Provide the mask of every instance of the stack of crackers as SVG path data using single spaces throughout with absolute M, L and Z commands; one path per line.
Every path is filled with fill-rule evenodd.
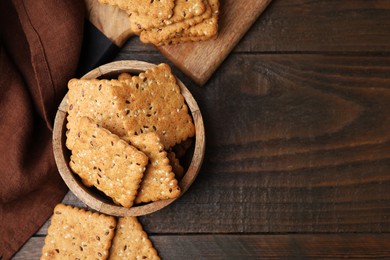
M 141 41 L 145 43 L 151 43 L 158 46 L 163 45 L 175 44 L 192 41 L 202 41 L 214 38 L 217 34 L 218 28 L 219 0 L 124 0 L 98 0 L 103 4 L 108 4 L 119 7 L 128 13 L 132 31 L 140 36 Z
M 145 203 L 165 199 L 177 198 L 180 194 L 180 188 L 177 181 L 182 177 L 184 171 L 174 151 L 176 146 L 188 147 L 188 143 L 195 134 L 195 128 L 187 106 L 169 66 L 165 64 L 161 64 L 138 75 L 121 74 L 117 79 L 71 79 L 68 84 L 68 116 L 66 145 L 71 152 L 70 165 L 72 171 L 79 175 L 84 185 L 88 187 L 95 187 L 111 198 L 114 203 L 126 207 L 131 207 L 135 204 Z
M 156 250 L 136 217 L 117 218 L 62 204 L 58 204 L 55 208 L 42 251 L 41 259 L 110 259 L 114 260 L 125 259 L 150 259 L 155 260 L 160 259 Z

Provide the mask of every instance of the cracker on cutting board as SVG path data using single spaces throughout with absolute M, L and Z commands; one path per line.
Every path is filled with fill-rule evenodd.
M 208 3 L 206 6 L 206 11 L 202 15 L 196 16 L 179 21 L 168 25 L 164 25 L 158 26 L 144 30 L 140 34 L 140 40 L 145 43 L 151 43 L 157 45 L 162 42 L 168 39 L 175 38 L 190 28 L 202 22 L 211 17 L 212 13 L 212 8 Z M 207 28 L 202 28 L 205 29 Z
M 203 15 L 209 6 L 206 0 L 176 0 L 175 5 L 173 9 L 173 16 L 167 19 L 154 18 L 148 15 L 132 15 L 130 18 L 130 22 L 132 31 L 138 34 L 145 30 L 153 28 L 160 28 L 167 25 L 170 25 L 197 17 L 205 17 L 200 15 Z M 211 17 L 209 13 L 207 18 Z
M 87 186 L 94 186 L 113 199 L 114 202 L 125 207 L 131 207 L 136 196 L 148 160 L 147 156 L 126 142 L 94 122 L 93 120 L 87 117 L 82 117 L 78 128 L 76 141 L 73 147 L 70 162 L 70 166 L 73 171 L 80 176 L 83 182 Z
M 173 9 L 175 4 L 175 0 L 116 0 L 99 0 L 100 3 L 104 4 L 108 4 L 113 6 L 117 6 L 128 13 L 130 16 L 134 14 L 135 15 L 140 14 L 147 15 L 153 17 L 157 17 L 161 19 L 166 19 L 171 17 L 173 13 Z
M 117 220 L 113 217 L 62 204 L 58 204 L 55 208 L 42 251 L 41 259 L 107 259 L 113 238 Z
M 156 132 L 160 138 L 165 149 L 168 149 L 177 143 L 179 143 L 186 139 L 195 135 L 195 128 L 193 123 L 183 96 L 180 91 L 180 89 L 176 82 L 176 78 L 172 75 L 170 67 L 166 64 L 161 64 L 143 72 L 137 76 L 133 76 L 130 81 L 123 81 L 127 86 L 121 90 L 124 90 L 119 99 L 122 103 L 118 104 L 122 112 L 119 114 L 125 115 L 122 120 L 128 136 L 151 132 Z
M 163 146 L 160 141 L 160 139 L 156 133 L 149 133 L 132 136 L 127 139 L 131 144 L 147 155 L 149 159 L 149 163 L 147 166 L 134 203 L 144 203 L 156 200 L 177 198 L 180 194 L 180 188 L 173 172 L 168 158 Z
M 156 260 L 160 259 L 156 250 L 153 246 L 147 234 L 143 229 L 141 225 L 136 217 L 125 217 L 118 220 L 117 228 L 110 252 L 110 259 L 114 260 L 127 259 L 147 259 Z
M 90 80 L 84 79 L 71 79 L 68 83 L 68 87 L 69 89 L 67 97 L 68 103 L 68 114 L 67 118 L 68 122 L 66 126 L 68 130 L 66 134 L 67 138 L 66 145 L 71 151 L 75 142 L 77 135 L 77 129 L 80 119 L 85 116 L 90 117 L 103 127 L 108 129 L 111 132 L 119 136 L 125 135 L 126 133 L 121 120 L 120 112 L 117 107 L 117 94 L 118 88 L 121 88 L 123 83 L 117 80 L 102 80 L 94 79 Z
M 159 46 L 164 45 L 178 44 L 180 43 L 191 42 L 204 41 L 212 39 L 217 37 L 218 31 L 219 4 L 219 0 L 209 0 L 210 6 L 211 6 L 212 14 L 210 18 L 202 20 L 203 21 L 177 33 L 171 37 L 169 37 L 163 41 L 163 37 L 152 37 L 145 39 L 141 37 L 141 40 L 149 41 L 155 45 Z M 162 41 L 158 41 L 159 38 Z M 157 33 L 155 31 L 154 35 Z

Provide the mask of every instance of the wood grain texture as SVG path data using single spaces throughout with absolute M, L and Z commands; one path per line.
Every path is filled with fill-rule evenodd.
M 182 71 L 196 83 L 201 86 L 205 84 L 215 71 L 228 55 L 251 26 L 265 9 L 271 1 L 269 0 L 248 0 L 244 1 L 230 0 L 221 1 L 221 6 L 218 25 L 218 36 L 215 40 L 211 40 L 202 42 L 188 43 L 159 47 L 159 50 Z
M 376 259 L 386 259 L 390 258 L 390 235 L 386 234 L 379 235 L 363 234 L 321 235 L 296 235 L 291 235 L 208 235 L 203 236 L 189 235 L 175 235 L 171 236 L 161 235 L 153 235 L 149 236 L 152 242 L 162 259 L 270 259 Z M 40 248 L 42 248 L 44 241 L 44 237 L 37 237 L 32 239 L 24 246 L 23 250 L 14 257 L 14 260 L 30 259 L 31 260 L 39 259 L 40 255 Z
M 249 0 L 243 1 L 229 0 L 221 1 L 221 8 L 219 18 L 219 23 L 218 38 L 215 40 L 210 40 L 202 42 L 190 43 L 159 47 L 159 50 L 171 61 L 199 85 L 204 85 L 210 77 L 237 44 L 250 27 L 257 19 L 271 1 L 272 0 Z M 102 5 L 96 0 L 85 0 L 89 20 L 102 32 L 118 46 L 120 47 L 134 34 L 131 30 L 129 20 L 126 13 L 118 8 L 107 5 Z
M 390 2 L 386 0 L 372 0 L 368 1 L 364 0 L 343 1 L 333 0 L 329 1 L 319 0 L 310 1 L 306 0 L 273 0 L 265 12 L 257 22 L 250 34 L 245 36 L 241 43 L 236 50 L 242 52 L 362 52 L 366 53 L 379 52 L 388 52 L 390 49 L 390 43 L 388 35 L 390 30 Z
M 389 259 L 390 237 L 390 52 L 389 0 L 328 1 L 274 0 L 208 82 L 206 88 L 199 88 L 176 67 L 174 71 L 190 90 L 202 111 L 207 142 L 205 159 L 197 179 L 185 195 L 164 210 L 139 219 L 162 255 L 168 259 L 183 259 L 185 253 L 197 259 Z M 129 40 L 115 59 L 138 59 L 156 63 L 169 61 L 151 46 L 142 44 L 135 36 Z M 65 203 L 83 206 L 72 193 L 67 195 Z M 47 222 L 31 241 L 40 240 L 47 232 Z M 33 250 L 40 250 L 38 242 Z

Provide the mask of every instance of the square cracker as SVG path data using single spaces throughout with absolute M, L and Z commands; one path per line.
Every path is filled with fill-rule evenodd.
M 126 11 L 130 15 L 147 15 L 151 17 L 157 17 L 160 19 L 167 19 L 172 16 L 173 10 L 175 4 L 175 0 L 154 0 L 156 1 L 150 0 L 99 0 L 100 3 L 105 4 L 116 6 Z
M 153 28 L 158 28 L 176 23 L 187 20 L 191 20 L 196 17 L 201 18 L 206 17 L 203 15 L 209 8 L 207 0 L 176 0 L 175 5 L 173 9 L 173 15 L 168 19 L 153 18 L 148 15 L 134 15 L 130 16 L 130 22 L 132 31 L 138 34 L 142 32 L 140 31 L 147 30 Z M 206 18 L 211 17 L 209 12 Z M 196 22 L 192 21 L 192 25 Z
M 165 199 L 177 198 L 180 194 L 180 189 L 179 187 L 168 158 L 163 146 L 161 143 L 159 138 L 156 133 L 150 133 L 132 136 L 127 139 L 132 145 L 136 147 L 147 155 L 149 159 L 149 163 L 147 166 L 134 203 L 138 203 L 154 201 Z
M 163 45 L 177 44 L 186 42 L 190 42 L 203 41 L 212 39 L 216 37 L 218 32 L 218 27 L 219 5 L 219 0 L 209 0 L 210 5 L 212 10 L 212 16 L 209 18 L 202 21 L 202 22 L 188 28 L 188 29 L 176 34 L 174 37 L 163 40 L 159 42 L 154 42 L 152 43 L 158 46 Z
M 153 246 L 146 233 L 143 229 L 141 225 L 136 217 L 128 217 L 124 218 L 120 218 L 118 221 L 117 228 L 115 236 L 113 240 L 112 247 L 110 251 L 110 259 L 114 260 L 127 259 L 145 259 L 156 260 L 160 259 L 156 250 Z
M 68 88 L 69 90 L 67 96 L 68 99 L 67 134 L 66 146 L 71 150 L 75 142 L 77 135 L 76 129 L 79 123 L 79 120 L 84 116 L 90 117 L 103 127 L 108 129 L 111 132 L 117 135 L 122 136 L 126 134 L 120 115 L 116 105 L 117 99 L 117 92 L 123 83 L 117 80 L 101 80 L 95 79 L 91 80 L 81 79 L 71 79 L 68 83 Z
M 107 259 L 112 240 L 114 236 L 114 232 L 116 225 L 116 218 L 93 212 L 62 204 L 58 204 L 55 208 L 42 251 L 41 259 Z
M 75 144 L 73 148 L 70 160 L 70 166 L 73 171 L 80 176 L 86 186 L 94 186 L 113 199 L 115 203 L 128 207 L 132 206 L 148 160 L 147 156 L 115 135 L 98 125 L 89 118 L 83 117 L 80 121 L 78 132 Z
M 184 169 L 181 165 L 179 160 L 174 152 L 171 151 L 167 153 L 167 157 L 169 160 L 169 162 L 175 175 L 176 179 L 180 180 L 184 175 Z
M 160 138 L 165 149 L 168 149 L 174 145 L 195 135 L 195 128 L 187 106 L 174 77 L 171 72 L 170 67 L 166 64 L 161 64 L 143 72 L 137 76 L 133 76 L 130 81 L 124 81 L 126 86 L 118 99 L 123 103 L 118 105 L 122 111 L 124 127 L 127 131 L 128 136 L 151 132 L 156 132 Z
M 156 45 L 160 42 L 164 41 L 171 38 L 177 37 L 177 35 L 182 33 L 190 27 L 200 23 L 211 17 L 212 13 L 212 9 L 208 3 L 206 6 L 206 11 L 201 15 L 186 19 L 182 21 L 176 22 L 168 25 L 151 28 L 144 30 L 140 33 L 140 40 L 144 43 L 151 43 Z

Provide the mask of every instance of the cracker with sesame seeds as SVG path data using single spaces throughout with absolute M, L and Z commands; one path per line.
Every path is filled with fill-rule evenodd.
M 117 135 L 122 136 L 126 134 L 121 118 L 120 113 L 116 105 L 118 88 L 122 87 L 122 81 L 114 80 L 101 80 L 95 79 L 91 80 L 83 79 L 71 79 L 68 83 L 68 87 L 69 89 L 67 98 L 68 102 L 68 114 L 67 118 L 68 122 L 66 126 L 68 130 L 66 134 L 67 138 L 66 142 L 66 146 L 71 150 L 75 142 L 77 131 L 75 130 L 77 127 L 80 119 L 84 116 L 90 117 L 103 127 L 108 129 L 111 132 Z
M 124 72 L 118 75 L 118 80 L 122 80 L 120 81 L 127 80 L 131 80 L 131 76 L 132 78 L 131 74 L 127 73 L 128 72 Z
M 176 179 L 180 180 L 183 177 L 184 173 L 184 169 L 181 165 L 179 160 L 174 152 L 170 151 L 171 152 L 167 152 L 167 157 L 169 160 L 169 162 L 175 175 Z
M 173 9 L 173 15 L 168 19 L 162 19 L 150 17 L 149 15 L 132 15 L 130 18 L 131 27 L 132 31 L 138 34 L 145 30 L 153 28 L 160 28 L 168 25 L 172 25 L 180 22 L 187 21 L 187 23 L 182 25 L 188 28 L 190 25 L 198 23 L 204 19 L 211 17 L 211 11 L 207 13 L 206 12 L 210 7 L 207 2 L 207 0 L 176 0 L 175 5 Z M 192 20 L 196 18 L 198 20 Z
M 177 22 L 167 25 L 163 25 L 148 29 L 144 30 L 140 33 L 140 40 L 144 43 L 151 43 L 157 45 L 159 43 L 168 39 L 175 38 L 179 35 L 183 34 L 187 30 L 192 27 L 202 22 L 211 17 L 212 13 L 212 9 L 208 3 L 206 6 L 206 11 L 201 15 L 186 19 L 182 21 Z
M 80 176 L 86 186 L 94 186 L 113 199 L 114 202 L 125 207 L 132 207 L 135 198 L 148 161 L 148 157 L 131 145 L 97 124 L 91 119 L 87 117 L 82 117 L 79 124 L 77 135 L 70 159 L 70 166 L 73 171 Z
M 180 194 L 180 188 L 174 174 L 165 150 L 160 141 L 160 139 L 156 133 L 151 132 L 151 133 L 137 135 L 129 137 L 126 140 L 130 142 L 134 146 L 147 155 L 149 159 L 149 163 L 147 166 L 134 203 L 138 203 L 154 201 L 165 199 L 177 198 Z
M 219 2 L 218 0 L 209 0 L 211 8 L 212 13 L 211 18 L 205 19 L 201 22 L 190 27 L 185 30 L 175 33 L 172 37 L 168 37 L 164 39 L 163 35 L 158 36 L 158 33 L 156 29 L 153 29 L 153 34 L 147 35 L 143 32 L 144 35 L 141 34 L 141 40 L 146 43 L 148 42 L 152 43 L 157 46 L 176 44 L 187 42 L 191 42 L 204 41 L 216 38 L 218 33 Z
M 102 4 L 108 4 L 114 6 L 116 6 L 125 11 L 129 14 L 129 16 L 141 14 L 139 15 L 147 15 L 153 17 L 157 17 L 161 19 L 166 19 L 172 17 L 173 9 L 175 4 L 175 0 L 98 0 Z
M 113 260 L 120 259 L 142 259 L 159 260 L 160 258 L 158 255 L 157 251 L 148 237 L 147 233 L 143 230 L 142 226 L 136 217 L 127 217 L 123 218 L 119 218 L 116 231 L 115 236 L 113 240 L 109 258 Z
M 89 258 L 98 259 L 107 259 L 114 235 L 114 231 L 116 226 L 116 219 L 113 217 L 62 204 L 58 204 L 54 209 L 53 217 L 52 217 L 46 238 L 43 246 L 41 259 L 85 259 Z
M 172 75 L 170 67 L 166 64 L 161 64 L 135 76 L 132 77 L 131 81 L 124 81 L 127 85 L 123 90 L 123 94 L 118 94 L 122 103 L 117 105 L 122 111 L 124 127 L 127 131 L 128 136 L 151 132 L 156 132 L 160 138 L 165 149 L 168 149 L 177 143 L 179 143 L 186 139 L 195 135 L 195 128 L 189 111 L 179 87 L 176 82 L 176 78 Z

